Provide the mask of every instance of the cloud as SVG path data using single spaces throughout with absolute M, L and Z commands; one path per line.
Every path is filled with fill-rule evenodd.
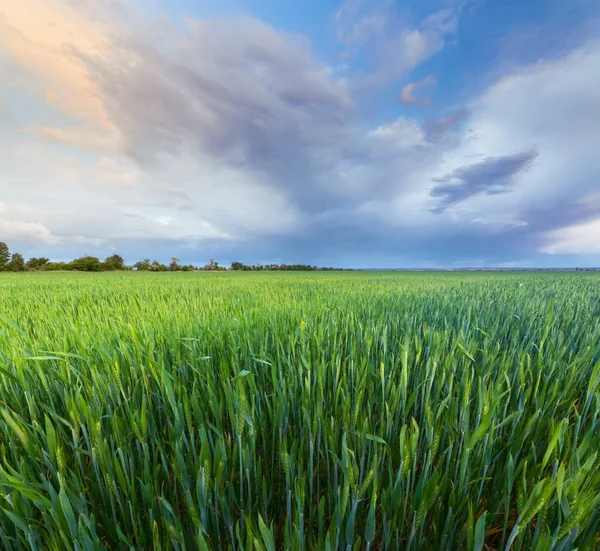
M 490 214 L 485 217 L 473 218 L 470 222 L 474 225 L 480 225 L 489 228 L 493 230 L 502 232 L 508 229 L 517 228 L 522 228 L 528 226 L 527 222 L 518 218 L 514 215 L 496 215 Z
M 229 161 L 263 168 L 274 159 L 288 161 L 291 152 L 330 144 L 341 127 L 340 121 L 352 104 L 344 88 L 336 84 L 316 65 L 309 48 L 301 39 L 287 36 L 256 20 L 239 19 L 231 21 L 192 22 L 184 34 L 166 24 L 160 30 L 170 37 L 168 51 L 153 44 L 153 36 L 142 34 L 112 45 L 111 59 L 130 59 L 128 64 L 114 63 L 98 57 L 85 57 L 89 73 L 110 111 L 113 121 L 123 136 L 124 152 L 146 162 L 158 153 L 178 151 L 183 147 L 194 146 Z
M 51 0 L 51 10 L 36 0 L 24 0 L 18 7 L 12 6 L 5 16 L 3 26 L 7 33 L 0 42 L 17 60 L 46 82 L 56 84 L 58 92 L 45 92 L 47 104 L 86 122 L 83 126 L 70 128 L 43 126 L 32 127 L 25 130 L 51 142 L 90 149 L 116 150 L 146 164 L 157 161 L 158 156 L 195 147 L 228 162 L 272 170 L 274 160 L 281 163 L 289 161 L 291 156 L 302 166 L 319 162 L 320 151 L 339 140 L 353 104 L 346 89 L 331 79 L 324 67 L 319 67 L 312 54 L 310 44 L 303 38 L 282 33 L 257 20 L 249 18 L 211 21 L 190 21 L 184 30 L 163 20 L 141 23 L 129 13 L 107 8 L 103 11 L 86 3 L 81 5 Z M 295 158 L 299 150 L 307 156 L 303 161 Z M 88 18 L 96 15 L 100 23 L 94 25 Z
M 337 40 L 351 48 L 359 47 L 367 43 L 384 30 L 388 25 L 393 5 L 390 0 L 376 0 L 369 2 L 362 0 L 345 0 L 335 14 L 334 19 L 334 28 Z
M 437 169 L 431 175 L 431 185 L 427 188 L 429 193 L 439 186 L 436 204 L 439 216 L 453 223 L 468 227 L 474 218 L 499 217 L 513 217 L 526 223 L 523 227 L 505 228 L 504 239 L 513 246 L 519 246 L 531 256 L 547 250 L 549 233 L 562 228 L 587 222 L 600 215 L 587 198 L 596 192 L 600 174 L 594 144 L 600 140 L 600 98 L 593 93 L 595 80 L 600 79 L 600 43 L 592 40 L 555 59 L 547 59 L 515 69 L 498 80 L 467 104 L 468 115 L 463 124 L 463 135 L 457 147 L 447 148 Z M 517 173 L 517 180 L 510 180 L 511 168 L 518 168 L 519 163 L 506 163 L 510 193 L 490 194 L 483 191 L 463 197 L 463 192 L 473 187 L 452 189 L 450 181 L 436 182 L 440 174 L 462 176 L 461 168 L 477 164 L 481 158 L 513 158 L 516 152 L 530 152 L 534 143 L 539 154 L 533 163 Z M 480 180 L 486 191 L 488 180 L 485 176 Z
M 211 256 L 247 261 L 276 257 L 288 262 L 373 266 L 444 265 L 459 259 L 485 262 L 521 262 L 560 242 L 555 231 L 593 222 L 600 214 L 590 198 L 600 178 L 596 144 L 600 142 L 600 100 L 594 90 L 600 77 L 600 44 L 588 41 L 565 56 L 515 68 L 464 101 L 464 107 L 448 105 L 440 118 L 423 121 L 395 114 L 376 119 L 364 108 L 372 90 L 402 76 L 443 48 L 455 34 L 461 9 L 452 7 L 411 26 L 399 17 L 392 2 L 355 2 L 339 24 L 350 25 L 341 40 L 348 49 L 364 49 L 365 72 L 350 64 L 344 81 L 317 58 L 305 37 L 284 33 L 254 18 L 234 18 L 176 24 L 127 11 L 122 4 L 26 0 L 8 6 L 0 28 L 0 48 L 20 66 L 20 79 L 9 79 L 22 98 L 11 92 L 4 99 L 15 123 L 0 129 L 0 188 L 11 217 L 2 212 L 2 233 L 39 255 L 46 244 L 58 243 L 66 256 L 83 254 L 91 245 L 98 256 L 117 250 L 127 257 L 180 258 L 201 263 Z M 407 97 L 420 101 L 416 82 Z
M 447 131 L 457 126 L 462 122 L 466 120 L 469 114 L 468 110 L 465 107 L 451 111 L 444 117 L 438 119 L 428 120 L 425 125 L 426 133 L 429 140 L 436 141 L 443 137 Z
M 109 239 L 99 238 L 91 238 L 83 236 L 78 235 L 68 239 L 67 241 L 78 244 L 82 244 L 87 245 L 87 244 L 92 245 L 96 247 L 99 247 L 108 243 L 109 243 Z
M 457 168 L 450 173 L 442 177 L 434 178 L 435 185 L 431 191 L 431 196 L 437 199 L 436 212 L 442 212 L 450 206 L 463 201 L 472 196 L 478 194 L 495 195 L 505 193 L 511 190 L 515 183 L 516 176 L 531 166 L 539 153 L 534 149 L 530 149 L 513 155 L 497 157 L 489 157 L 479 162 Z
M 19 220 L 11 220 L 0 217 L 0 231 L 3 237 L 7 240 L 13 239 L 17 241 L 28 240 L 40 241 L 45 244 L 52 245 L 57 243 L 61 240 L 56 236 L 44 225 L 36 222 L 30 222 Z
M 552 255 L 589 255 L 593 254 L 600 255 L 600 218 L 586 222 L 565 227 L 550 231 L 544 235 L 546 243 L 542 248 L 541 252 Z
M 389 144 L 396 147 L 407 148 L 423 145 L 425 145 L 425 134 L 421 127 L 416 123 L 404 117 L 400 117 L 388 125 L 382 125 L 369 132 L 369 136 L 372 138 L 386 141 Z
M 366 79 L 366 85 L 371 86 L 379 86 L 392 82 L 405 75 L 436 54 L 443 50 L 450 38 L 455 35 L 460 15 L 460 10 L 457 6 L 438 11 L 426 18 L 415 28 L 406 27 L 398 20 L 390 25 L 387 33 L 383 33 L 374 44 L 374 55 L 376 66 L 373 72 Z
M 79 9 L 75 3 L 59 0 L 22 0 L 18 2 L 4 2 L 0 12 L 0 46 L 20 65 L 31 71 L 33 86 L 41 88 L 48 105 L 78 119 L 91 121 L 100 128 L 109 131 L 113 128 L 104 104 L 86 74 L 86 68 L 75 52 L 85 52 L 90 55 L 102 55 L 105 38 L 106 24 L 102 17 L 83 17 L 81 11 L 88 3 L 81 2 Z
M 79 127 L 70 129 L 40 126 L 31 126 L 33 127 L 24 128 L 22 132 L 34 135 L 51 143 L 61 145 L 98 152 L 100 151 L 113 152 L 118 149 L 115 137 L 108 134 L 98 132 L 93 128 L 85 127 Z
M 345 155 L 344 148 L 352 149 L 352 132 L 348 124 L 353 107 L 349 93 L 314 59 L 310 45 L 303 37 L 282 33 L 257 20 L 249 18 L 209 21 L 189 21 L 185 29 L 163 20 L 141 22 L 127 12 L 100 11 L 90 4 L 77 5 L 52 0 L 57 28 L 88 28 L 91 9 L 99 22 L 85 38 L 78 33 L 59 33 L 46 29 L 44 8 L 38 12 L 36 0 L 24 0 L 31 16 L 28 20 L 21 9 L 10 10 L 3 25 L 21 38 L 0 43 L 31 71 L 32 85 L 40 87 L 50 106 L 70 118 L 56 126 L 40 125 L 26 127 L 23 132 L 46 142 L 101 155 L 101 163 L 90 163 L 79 154 L 39 153 L 53 168 L 53 175 L 67 174 L 69 178 L 58 186 L 65 190 L 78 180 L 79 189 L 73 189 L 70 201 L 94 194 L 101 196 L 100 203 L 117 207 L 105 219 L 133 204 L 148 215 L 134 219 L 138 225 L 171 218 L 178 221 L 163 230 L 174 238 L 197 239 L 217 237 L 245 239 L 271 232 L 288 232 L 299 223 L 298 211 L 317 207 L 311 198 L 320 193 L 324 209 L 345 192 L 330 175 L 337 173 L 337 160 Z M 70 109 L 72 95 L 93 96 L 95 109 Z M 118 220 L 105 232 L 118 236 L 143 234 Z M 29 180 L 42 181 L 49 175 L 39 174 L 32 178 L 35 168 L 21 164 L 16 170 Z M 61 83 L 60 93 L 50 97 L 44 90 L 48 82 Z M 95 218 L 101 218 L 96 211 L 86 229 L 93 232 Z M 49 53 L 44 68 L 39 65 L 46 49 Z M 27 45 L 28 56 L 19 54 L 20 46 Z M 73 225 L 77 215 L 68 217 Z M 52 226 L 64 227 L 62 220 Z M 43 39 L 35 39 L 39 30 Z
M 346 46 L 348 56 L 352 57 L 362 50 L 368 51 L 371 61 L 369 69 L 354 82 L 354 86 L 360 89 L 378 87 L 397 80 L 442 50 L 456 33 L 459 19 L 466 3 L 455 3 L 431 14 L 415 25 L 408 24 L 391 0 L 345 0 L 336 13 L 334 19 L 334 27 L 337 40 Z
M 408 105 L 427 106 L 431 105 L 431 101 L 429 98 L 419 99 L 415 94 L 423 89 L 434 86 L 436 83 L 435 77 L 431 76 L 427 76 L 419 81 L 407 84 L 401 92 L 400 97 L 401 102 Z
M 191 21 L 185 31 L 164 22 L 114 41 L 106 46 L 102 56 L 78 52 L 120 138 L 109 143 L 119 143 L 119 153 L 128 156 L 150 171 L 176 159 L 198 157 L 197 170 L 206 173 L 199 161 L 203 157 L 220 172 L 225 165 L 231 170 L 244 171 L 243 183 L 256 182 L 256 196 L 264 186 L 273 189 L 273 196 L 284 194 L 301 208 L 313 207 L 309 193 L 317 187 L 323 195 L 323 206 L 333 203 L 339 195 L 331 177 L 345 146 L 351 150 L 353 137 L 348 122 L 352 114 L 352 101 L 346 88 L 332 79 L 329 73 L 315 61 L 309 44 L 302 37 L 286 35 L 255 19 L 241 18 L 221 21 Z M 168 48 L 156 43 L 156 34 L 168 40 Z M 239 189 L 234 195 L 243 195 L 247 191 Z

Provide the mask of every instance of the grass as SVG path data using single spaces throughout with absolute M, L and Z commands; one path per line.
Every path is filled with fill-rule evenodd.
M 594 550 L 600 543 L 600 278 L 594 274 L 392 274 L 377 273 L 261 274 L 124 274 L 4 274 L 0 279 L 0 548 L 9 550 L 176 549 L 335 549 L 480 550 L 485 549 Z

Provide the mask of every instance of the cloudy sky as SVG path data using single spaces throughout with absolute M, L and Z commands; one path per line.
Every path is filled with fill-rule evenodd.
M 0 239 L 27 256 L 45 255 L 58 260 L 86 254 L 102 257 L 118 252 L 130 263 L 144 257 L 204 264 L 210 256 L 220 261 L 311 263 L 345 267 L 600 266 L 600 4 L 595 0 L 310 0 L 299 2 L 265 0 L 0 0 Z

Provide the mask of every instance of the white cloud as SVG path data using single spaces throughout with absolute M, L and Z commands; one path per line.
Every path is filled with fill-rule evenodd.
M 508 228 L 520 228 L 528 226 L 527 222 L 519 219 L 513 215 L 504 216 L 493 215 L 486 217 L 475 217 L 470 222 L 474 224 L 490 227 L 496 230 L 504 230 Z
M 502 158 L 535 148 L 538 154 L 527 171 L 519 174 L 515 183 L 506 193 L 472 196 L 461 203 L 459 208 L 469 208 L 483 219 L 490 216 L 513 217 L 528 222 L 533 231 L 553 222 L 548 219 L 548 212 L 557 213 L 561 207 L 578 201 L 595 190 L 600 180 L 600 168 L 597 162 L 597 145 L 600 141 L 600 97 L 595 91 L 600 80 L 600 42 L 590 42 L 559 59 L 547 60 L 519 70 L 502 78 L 468 105 L 470 114 L 465 124 L 470 129 L 458 147 L 447 150 L 437 168 L 433 169 L 432 178 L 439 178 L 492 157 Z M 435 186 L 430 182 L 429 190 Z
M 402 148 L 409 148 L 417 146 L 425 145 L 426 142 L 424 130 L 415 122 L 404 117 L 400 117 L 393 122 L 386 125 L 382 125 L 369 132 L 369 137 L 384 140 L 394 146 Z
M 59 242 L 60 238 L 55 235 L 43 224 L 36 222 L 30 222 L 19 220 L 12 220 L 0 218 L 0 234 L 7 240 L 14 239 L 18 241 L 25 240 L 29 240 L 38 241 L 49 245 L 53 245 Z
M 577 224 L 551 231 L 544 236 L 547 243 L 542 247 L 541 252 L 552 255 L 600 255 L 600 217 L 598 219 L 579 224 Z
M 97 247 L 108 244 L 110 240 L 102 238 L 91 238 L 83 236 L 75 236 L 62 240 L 65 241 L 70 242 L 78 244 L 88 244 Z

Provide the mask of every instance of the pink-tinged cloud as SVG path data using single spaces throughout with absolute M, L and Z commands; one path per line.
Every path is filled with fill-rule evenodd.
M 435 76 L 428 76 L 419 81 L 407 84 L 401 92 L 400 97 L 401 102 L 408 105 L 429 106 L 431 105 L 431 100 L 426 97 L 419 98 L 419 94 L 423 94 L 426 90 L 435 86 L 437 82 Z
M 16 63 L 29 71 L 30 88 L 41 91 L 48 105 L 74 118 L 83 120 L 103 131 L 114 132 L 115 128 L 111 122 L 105 105 L 98 93 L 97 86 L 90 80 L 85 63 L 81 59 L 81 55 L 104 56 L 107 41 L 105 21 L 88 19 L 78 4 L 57 0 L 19 0 L 3 3 L 0 13 L 0 47 L 10 55 Z

